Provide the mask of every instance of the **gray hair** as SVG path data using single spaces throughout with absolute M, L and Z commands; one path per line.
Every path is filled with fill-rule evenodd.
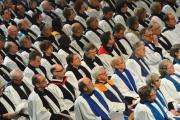
M 149 74 L 146 78 L 146 84 L 151 87 L 153 87 L 152 84 L 155 84 L 156 81 L 159 80 L 159 75 L 156 73 L 153 73 Z
M 104 67 L 102 66 L 97 66 L 93 68 L 92 71 L 92 76 L 94 79 L 98 79 L 97 78 L 100 73 L 103 68 L 104 70 Z
M 10 76 L 11 80 L 13 80 L 17 78 L 18 77 L 22 77 L 23 79 L 23 72 L 19 69 L 14 69 L 10 72 Z
M 163 77 L 167 75 L 167 68 L 169 63 L 171 63 L 171 61 L 167 59 L 166 59 L 162 60 L 162 61 L 159 65 L 159 72 L 161 75 L 161 77 Z
M 140 41 L 136 42 L 133 46 L 133 51 L 137 51 L 136 50 L 139 46 L 144 45 L 144 42 L 143 41 Z

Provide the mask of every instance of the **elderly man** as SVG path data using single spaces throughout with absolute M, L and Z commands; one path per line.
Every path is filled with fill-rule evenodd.
M 58 64 L 54 64 L 51 69 L 51 73 L 53 74 L 53 78 L 49 83 L 48 90 L 53 94 L 55 95 L 53 96 L 60 96 L 60 98 L 56 98 L 62 101 L 61 103 L 62 107 L 62 109 L 64 109 L 70 111 L 74 111 L 74 104 L 76 97 L 78 93 L 79 92 L 75 89 L 74 84 L 74 83 L 71 78 L 70 78 L 66 76 L 65 75 L 65 70 L 62 66 Z
M 26 110 L 27 106 L 26 106 L 28 101 L 27 100 L 29 95 L 30 95 L 32 88 L 28 88 L 28 87 L 25 81 L 24 82 L 22 71 L 21 71 L 18 69 L 14 69 L 14 70 L 10 72 L 10 76 L 12 80 L 12 81 L 9 86 L 5 88 L 5 94 L 10 98 L 16 108 L 19 104 L 25 103 L 23 104 L 24 106 L 23 108 L 25 109 L 24 116 L 28 118 L 28 117 L 27 113 L 28 114 Z
M 76 99 L 75 104 L 75 116 L 77 120 L 96 119 L 101 120 L 110 120 L 110 113 L 112 113 L 118 111 L 124 111 L 125 107 L 123 103 L 113 102 L 109 101 L 102 93 L 95 89 L 94 90 L 94 86 L 90 79 L 86 77 L 83 77 L 79 82 L 78 84 L 80 92 L 81 92 L 80 96 Z M 118 119 L 121 119 L 119 116 Z
M 21 117 L 24 115 L 20 112 L 24 109 L 22 108 L 20 108 L 18 112 L 17 110 L 15 111 L 16 108 L 13 103 L 11 99 L 9 98 L 11 97 L 7 97 L 7 96 L 4 92 L 5 87 L 5 83 L 2 81 L 0 81 L 0 109 L 1 107 L 0 112 L 0 120 L 8 120 L 13 119 L 24 120 L 27 118 Z
M 79 54 L 80 52 L 80 56 L 83 56 L 84 52 L 84 50 L 83 49 L 86 44 L 90 43 L 89 39 L 83 35 L 82 36 L 83 32 L 83 28 L 81 24 L 79 23 L 76 23 L 72 24 L 72 33 L 73 31 L 72 36 L 72 41 L 70 45 L 74 47 Z
M 60 103 L 58 99 L 55 98 L 57 97 L 53 95 L 50 91 L 46 89 L 47 85 L 47 81 L 45 77 L 44 76 L 40 74 L 37 74 L 33 76 L 32 80 L 34 87 L 35 87 L 33 92 L 30 95 L 28 99 L 29 101 L 28 105 L 28 109 L 30 117 L 31 120 L 61 120 L 65 117 L 63 117 L 61 112 Z M 69 112 L 64 112 L 67 113 Z M 68 115 L 63 115 L 66 116 Z
M 18 30 L 16 26 L 12 25 L 11 24 L 8 28 L 8 32 L 7 41 L 9 41 L 14 42 L 19 48 L 18 35 Z
M 132 100 L 136 100 L 130 97 L 127 97 L 130 99 L 125 99 L 125 98 L 120 91 L 118 87 L 114 84 L 112 80 L 109 80 L 106 72 L 104 68 L 105 67 L 99 66 L 98 66 L 96 67 L 92 70 L 92 76 L 94 77 L 95 81 L 95 87 L 99 90 L 104 94 L 106 98 L 113 102 L 117 102 L 122 103 L 121 107 L 124 108 L 123 111 L 127 111 L 128 111 L 128 112 L 126 113 L 129 115 L 130 110 L 129 112 L 128 110 L 132 109 L 134 104 L 134 101 Z
M 15 69 L 20 69 L 21 71 L 25 71 L 24 70 L 26 66 L 25 67 L 25 62 L 23 57 L 22 55 L 18 53 L 18 46 L 13 42 L 8 42 L 5 44 L 5 48 L 7 51 L 7 55 L 4 59 L 4 63 L 3 64 L 8 67 L 8 68 L 12 70 Z
M 43 20 L 46 24 L 47 23 L 51 25 L 52 24 L 52 20 L 58 17 L 58 15 L 52 11 L 53 9 L 53 7 L 49 1 L 42 1 L 40 5 L 40 6 L 42 9 L 43 13 L 42 14 Z

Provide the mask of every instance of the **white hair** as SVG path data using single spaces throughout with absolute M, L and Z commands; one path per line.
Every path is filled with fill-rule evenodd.
M 104 67 L 102 66 L 97 66 L 93 68 L 92 71 L 92 77 L 96 80 L 98 75 L 99 75 L 102 69 L 104 69 Z

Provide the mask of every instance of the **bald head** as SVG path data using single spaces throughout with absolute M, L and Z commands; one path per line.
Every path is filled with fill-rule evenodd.
M 81 36 L 83 31 L 83 28 L 81 24 L 79 23 L 74 23 L 72 26 L 72 31 L 74 35 L 75 33 L 75 36 Z
M 22 83 L 23 75 L 22 71 L 19 69 L 15 69 L 11 71 L 10 74 L 10 78 L 12 79 L 13 83 L 17 84 L 21 84 Z
M 89 94 L 92 93 L 93 89 L 94 91 L 94 86 L 91 80 L 87 77 L 84 77 L 80 79 L 78 83 L 79 90 L 81 93 L 85 93 Z
M 65 71 L 63 66 L 59 64 L 54 64 L 51 68 L 51 73 L 53 74 L 53 78 L 58 79 L 63 79 L 65 76 Z

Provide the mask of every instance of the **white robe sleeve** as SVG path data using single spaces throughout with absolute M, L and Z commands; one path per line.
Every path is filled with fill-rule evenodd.
M 143 86 L 146 85 L 146 81 L 145 83 L 146 78 L 141 75 L 141 69 L 139 65 L 135 60 L 129 59 L 128 59 L 126 63 L 126 66 L 128 70 L 138 78 L 137 81 L 135 81 L 137 84 L 137 89 L 138 89 Z
M 43 106 L 43 105 L 40 99 L 36 94 L 34 91 L 33 93 L 31 93 L 28 99 L 29 100 L 28 105 L 28 111 L 30 116 L 30 120 L 49 120 L 51 116 L 51 113 L 44 107 Z

